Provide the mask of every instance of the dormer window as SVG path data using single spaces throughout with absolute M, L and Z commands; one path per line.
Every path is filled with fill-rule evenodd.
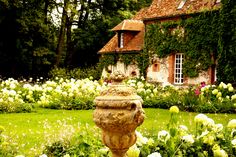
M 123 48 L 124 46 L 124 34 L 125 33 L 122 32 L 118 33 L 118 44 L 119 48 Z
M 186 0 L 181 0 L 181 1 L 177 9 L 178 9 L 178 10 L 183 8 L 183 7 L 186 2 Z

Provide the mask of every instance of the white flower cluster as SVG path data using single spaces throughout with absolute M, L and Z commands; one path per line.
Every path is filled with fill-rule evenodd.
M 200 97 L 203 98 L 208 96 L 211 95 L 220 101 L 223 101 L 224 99 L 233 101 L 236 100 L 236 97 L 235 90 L 231 83 L 226 84 L 222 82 L 217 86 L 215 85 L 207 85 L 201 88 L 201 92 Z
M 11 78 L 1 82 L 0 87 L 0 112 L 2 108 L 7 112 L 13 112 L 24 104 L 35 103 L 33 104 L 38 104 L 41 106 L 47 107 L 51 104 L 55 103 L 59 104 L 62 102 L 66 102 L 68 105 L 72 101 L 80 99 L 84 102 L 87 98 L 90 101 L 99 94 L 102 89 L 106 87 L 104 84 L 101 84 L 97 81 L 92 81 L 89 79 L 78 80 L 72 79 L 63 79 L 63 78 L 52 81 L 49 80 L 42 84 L 42 83 L 37 82 L 33 84 L 31 83 L 32 79 L 28 81 L 18 81 Z

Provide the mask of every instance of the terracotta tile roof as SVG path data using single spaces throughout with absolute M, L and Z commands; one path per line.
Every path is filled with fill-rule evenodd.
M 123 48 L 119 48 L 118 45 L 118 36 L 117 34 L 111 38 L 111 40 L 98 52 L 99 54 L 110 53 L 127 53 L 137 51 L 139 51 L 143 49 L 144 39 L 144 24 L 142 30 L 135 35 L 127 44 L 125 44 Z
M 163 18 L 181 15 L 187 14 L 191 14 L 208 10 L 211 10 L 216 9 L 220 7 L 219 3 L 216 3 L 217 0 L 153 0 L 152 4 L 151 5 L 148 9 L 143 15 L 144 20 L 156 18 Z M 182 3 L 182 8 L 181 6 Z
M 137 20 L 143 20 L 144 16 L 149 8 L 150 7 L 145 7 L 147 8 L 143 8 L 135 14 L 132 18 L 132 19 Z
M 129 31 L 141 31 L 143 27 L 144 23 L 143 25 L 143 21 L 139 20 L 123 20 L 123 21 L 112 29 L 112 31 L 126 30 Z

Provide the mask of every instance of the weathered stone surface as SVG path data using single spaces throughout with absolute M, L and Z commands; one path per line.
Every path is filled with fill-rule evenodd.
M 144 120 L 144 112 L 142 108 L 142 99 L 138 96 L 133 88 L 123 85 L 121 80 L 125 78 L 121 73 L 117 72 L 117 73 L 113 75 L 113 82 L 111 86 L 107 89 L 101 92 L 101 95 L 95 98 L 96 109 L 93 114 L 93 119 L 95 123 L 98 127 L 102 129 L 102 140 L 105 145 L 109 147 L 114 157 L 125 157 L 126 151 L 136 142 L 136 138 L 135 130 L 138 126 L 142 124 Z

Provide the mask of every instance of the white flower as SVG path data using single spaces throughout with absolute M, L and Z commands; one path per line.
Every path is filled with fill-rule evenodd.
M 235 100 L 236 98 L 236 94 L 235 94 L 231 96 L 231 100 Z
M 188 143 L 193 144 L 194 142 L 194 140 L 193 135 L 186 135 L 182 137 L 182 140 Z
M 164 130 L 160 131 L 158 133 L 158 139 L 162 141 L 163 142 L 165 142 L 170 139 L 170 135 L 169 132 L 168 132 Z
M 236 139 L 233 139 L 231 142 L 231 143 L 235 148 L 236 144 Z
M 218 132 L 222 131 L 223 129 L 223 125 L 221 124 L 215 124 L 212 129 L 213 131 L 217 133 Z
M 195 116 L 194 121 L 197 123 L 203 123 L 208 120 L 207 119 L 208 117 L 204 114 L 197 114 L 199 115 Z
M 69 156 L 71 155 L 67 154 L 62 157 L 71 157 Z
M 222 93 L 220 92 L 218 92 L 216 96 L 217 98 L 222 96 Z
M 228 86 L 224 83 L 222 81 L 219 85 L 219 88 L 223 88 L 226 89 L 227 87 Z
M 151 154 L 146 157 L 161 157 L 161 154 L 157 152 L 155 152 Z
M 212 128 L 215 124 L 214 120 L 210 118 L 206 118 L 206 119 L 203 123 L 204 125 Z
M 222 149 L 218 149 L 213 151 L 214 155 L 214 157 L 228 157 L 228 154 Z
M 103 148 L 102 148 L 97 151 L 102 154 L 107 154 L 109 150 L 109 148 L 107 147 Z
M 182 132 L 182 135 L 186 134 L 188 131 L 188 130 L 187 126 L 183 125 L 179 125 L 179 130 L 181 134 Z
M 45 154 L 43 154 L 38 157 L 47 157 L 47 155 Z
M 140 145 L 147 144 L 148 140 L 145 136 L 144 138 L 141 133 L 137 131 L 135 131 L 137 138 L 137 144 Z
M 232 87 L 232 85 L 233 84 L 229 83 L 227 85 L 228 89 L 230 87 Z
M 232 86 L 228 88 L 229 93 L 230 92 L 233 92 L 234 90 L 234 88 Z
M 227 127 L 232 129 L 235 128 L 236 128 L 236 119 L 231 119 L 233 120 L 230 120 L 227 126 Z

